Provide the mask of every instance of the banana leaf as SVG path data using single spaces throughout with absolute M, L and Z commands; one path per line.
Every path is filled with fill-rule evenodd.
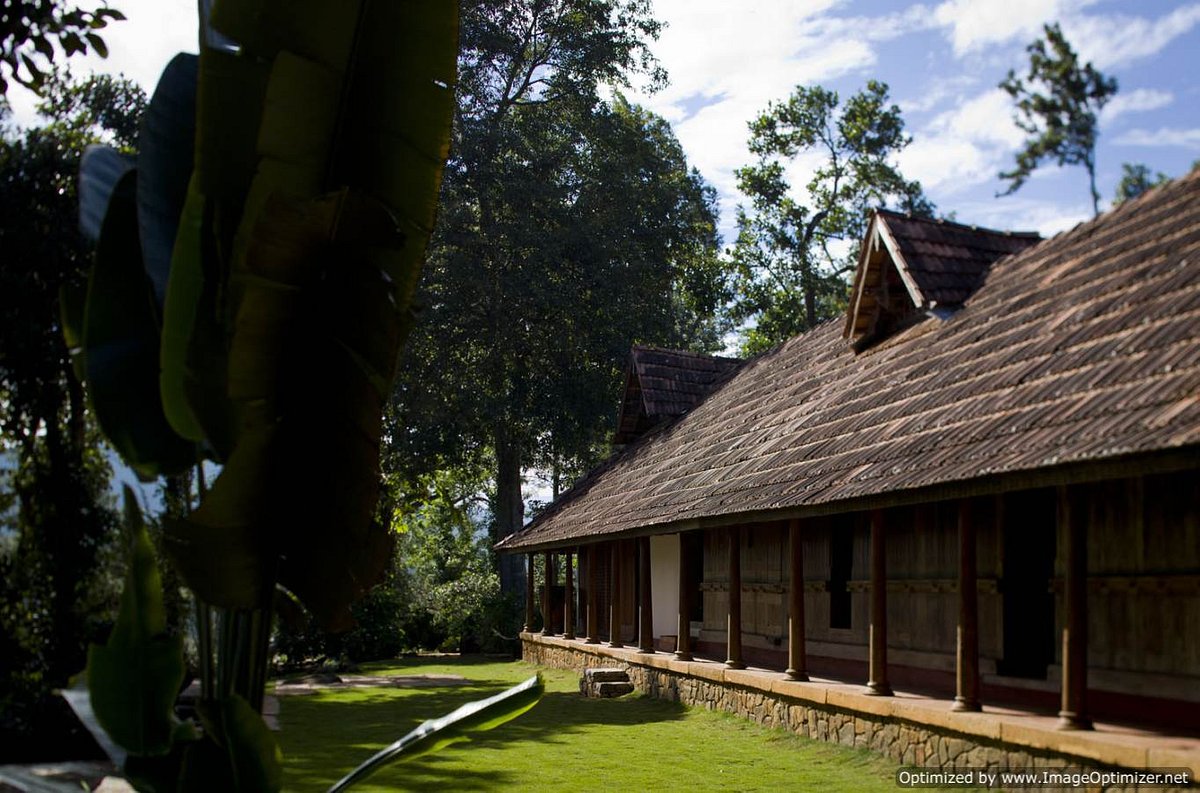
M 146 272 L 153 286 L 160 310 L 165 298 L 176 234 L 184 206 L 193 165 L 198 64 L 197 56 L 180 52 L 173 58 L 164 70 L 143 116 L 139 137 L 137 192 L 139 232 Z
M 90 276 L 83 325 L 83 350 L 89 392 L 98 422 L 118 453 L 141 476 L 147 478 L 184 471 L 195 462 L 195 446 L 177 435 L 165 419 L 159 389 L 159 332 L 151 289 L 143 268 L 138 232 L 136 201 L 136 171 L 129 171 L 118 181 L 109 203 Z
M 363 780 L 388 764 L 414 758 L 437 751 L 451 744 L 469 740 L 473 734 L 493 729 L 517 717 L 535 706 L 544 693 L 544 684 L 539 674 L 498 695 L 463 706 L 443 717 L 426 721 L 406 735 L 368 759 L 332 786 L 327 793 L 338 793 Z
M 135 164 L 133 158 L 119 152 L 111 146 L 96 144 L 86 147 L 81 159 L 78 192 L 80 211 L 80 228 L 85 238 L 92 242 L 98 240 L 111 195 L 117 183 Z
M 89 650 L 87 672 L 92 708 L 98 721 L 112 740 L 132 754 L 161 755 L 169 751 L 176 724 L 173 707 L 184 673 L 182 638 L 167 636 L 160 574 L 135 496 L 127 485 L 124 492 L 126 530 L 130 544 L 130 561 L 116 623 L 105 645 L 92 645 Z

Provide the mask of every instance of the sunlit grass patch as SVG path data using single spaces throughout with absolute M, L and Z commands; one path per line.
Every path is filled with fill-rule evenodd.
M 549 791 L 668 790 L 894 790 L 895 763 L 867 752 L 803 739 L 779 730 L 765 729 L 739 718 L 635 695 L 617 699 L 585 699 L 578 694 L 578 675 L 563 670 L 542 669 L 548 693 L 536 707 L 516 720 L 463 744 L 380 771 L 361 790 L 491 791 L 499 789 Z M 287 791 L 322 791 L 372 753 L 429 718 L 442 715 L 465 703 L 494 694 L 529 676 L 536 668 L 523 663 L 474 658 L 418 658 L 366 666 L 364 672 L 382 675 L 444 674 L 464 676 L 468 685 L 414 688 L 349 688 L 281 698 L 281 742 L 285 757 Z

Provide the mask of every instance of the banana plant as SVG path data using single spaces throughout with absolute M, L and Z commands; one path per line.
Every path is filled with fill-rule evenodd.
M 373 520 L 378 495 L 381 419 L 401 345 L 412 321 L 411 303 L 435 215 L 441 173 L 448 151 L 457 51 L 457 3 L 446 0 L 201 0 L 200 56 L 178 56 L 168 67 L 146 113 L 136 166 L 127 172 L 111 157 L 92 157 L 108 169 L 91 183 L 112 186 L 97 241 L 97 259 L 82 312 L 73 296 L 64 296 L 64 318 L 78 318 L 67 330 L 101 424 L 121 455 L 144 477 L 176 472 L 204 457 L 222 464 L 221 473 L 190 516 L 167 523 L 166 550 L 196 598 L 200 649 L 200 735 L 159 725 L 129 747 L 131 775 L 147 788 L 258 790 L 278 789 L 274 744 L 258 717 L 264 692 L 272 598 L 281 586 L 333 630 L 350 626 L 350 604 L 381 576 L 390 551 L 391 535 Z M 100 720 L 117 723 L 127 679 L 105 651 L 97 650 L 88 671 L 94 707 Z M 114 636 L 133 654 L 149 651 L 155 631 L 130 625 L 124 608 Z M 95 226 L 95 199 L 82 218 L 85 229 Z M 131 579 L 129 586 L 142 596 L 149 587 Z

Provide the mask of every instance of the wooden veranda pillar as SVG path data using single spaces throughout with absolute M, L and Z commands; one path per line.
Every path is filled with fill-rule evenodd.
M 893 692 L 888 681 L 887 666 L 887 591 L 886 568 L 886 532 L 883 509 L 875 509 L 870 513 L 870 598 L 869 655 L 869 679 L 867 685 L 867 694 L 889 697 Z
M 568 639 L 575 639 L 574 623 L 575 619 L 574 598 L 574 573 L 573 552 L 569 551 L 565 554 L 565 587 L 564 610 L 564 625 L 563 638 Z
M 1058 518 L 1063 529 L 1058 535 L 1066 540 L 1065 557 L 1065 598 L 1066 616 L 1062 637 L 1062 696 L 1058 728 L 1066 730 L 1092 729 L 1092 724 L 1088 712 L 1087 685 L 1088 614 L 1087 607 L 1087 518 L 1073 492 L 1067 486 L 1059 486 L 1058 491 Z
M 554 556 L 549 550 L 543 554 L 544 561 L 543 614 L 543 622 L 542 635 L 553 635 L 553 620 L 551 611 L 552 605 L 551 589 L 555 579 Z
M 621 639 L 621 558 L 620 554 L 621 540 L 612 541 L 611 556 L 610 593 L 609 647 L 619 648 L 623 646 Z
M 526 586 L 524 632 L 532 632 L 533 628 L 534 616 L 535 587 L 534 580 L 534 553 L 526 553 Z
M 972 520 L 971 499 L 961 498 L 958 505 L 958 522 L 959 566 L 958 574 L 959 616 L 957 631 L 956 694 L 953 711 L 977 711 L 981 710 L 980 697 L 978 618 L 977 547 L 975 526 Z
M 687 546 L 687 535 L 680 531 L 679 538 L 679 566 L 678 614 L 677 637 L 675 657 L 682 661 L 689 661 L 693 660 L 690 637 L 691 593 L 689 582 L 691 578 L 690 563 L 690 555 Z
M 599 644 L 598 605 L 599 598 L 598 583 L 598 568 L 600 556 L 597 544 L 587 546 L 587 568 L 588 578 L 586 604 L 586 622 L 585 629 L 586 637 L 585 641 L 589 644 Z
M 734 669 L 741 669 L 745 667 L 742 655 L 741 616 L 741 589 L 740 539 L 741 531 L 740 527 L 734 527 L 729 532 L 729 587 L 727 629 L 727 667 Z
M 790 550 L 789 567 L 789 662 L 786 674 L 794 680 L 805 681 L 809 679 L 806 670 L 803 551 L 801 523 L 799 519 L 792 519 L 789 523 L 789 546 Z
M 651 571 L 650 542 L 650 537 L 643 537 L 638 539 L 639 575 L 638 579 L 640 596 L 639 613 L 638 646 L 641 653 L 655 653 L 653 631 Z

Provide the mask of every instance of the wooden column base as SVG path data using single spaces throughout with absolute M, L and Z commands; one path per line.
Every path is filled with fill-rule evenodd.
M 868 682 L 865 689 L 864 693 L 871 696 L 893 696 L 894 692 L 889 683 L 883 682 L 884 683 Z
M 1093 730 L 1093 725 L 1091 719 L 1077 714 L 1064 711 L 1059 711 L 1059 720 L 1055 729 L 1066 731 L 1087 730 Z
M 804 672 L 789 668 L 784 672 L 791 680 L 802 682 L 806 682 L 810 680 L 809 676 Z
M 741 661 L 730 659 L 725 662 L 726 668 L 731 669 L 738 670 L 746 668 L 746 664 Z
M 693 661 L 694 657 L 692 653 L 688 652 L 675 651 L 673 654 L 675 659 L 681 661 Z
M 952 711 L 959 712 L 980 712 L 982 709 L 981 703 L 977 700 L 970 700 L 966 698 L 956 696 L 954 703 L 951 708 Z

